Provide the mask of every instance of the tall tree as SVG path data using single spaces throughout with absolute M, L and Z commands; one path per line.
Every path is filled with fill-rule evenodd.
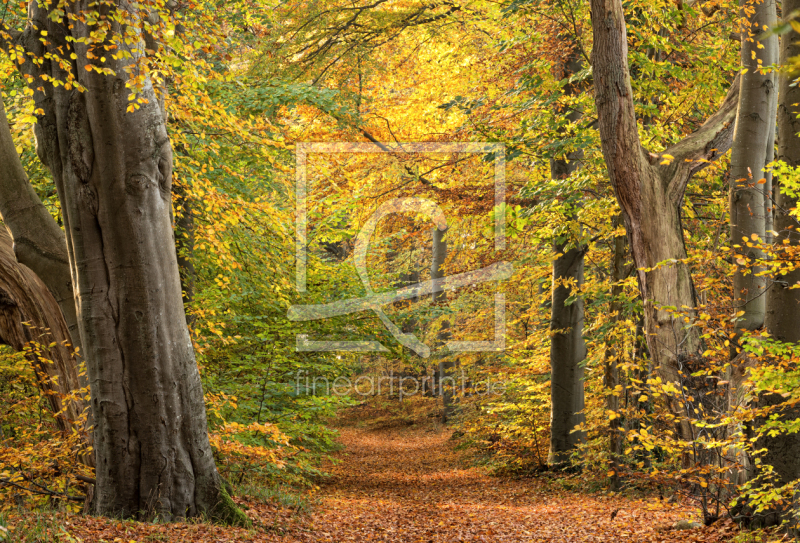
M 432 233 L 432 249 L 431 278 L 434 283 L 432 300 L 435 305 L 440 305 L 447 301 L 446 292 L 439 287 L 440 281 L 444 276 L 443 267 L 447 258 L 448 245 L 445 237 L 448 229 L 433 228 Z M 440 359 L 437 370 L 438 392 L 442 399 L 443 410 L 442 415 L 442 422 L 446 423 L 452 417 L 454 410 L 453 401 L 455 385 L 452 375 L 452 371 L 455 364 L 448 354 L 439 354 Z M 438 348 L 451 338 L 450 323 L 446 317 L 440 321 L 436 336 Z
M 127 517 L 140 514 L 171 518 L 207 514 L 245 523 L 246 519 L 224 494 L 209 443 L 203 392 L 184 315 L 171 218 L 172 152 L 160 99 L 149 76 L 138 63 L 144 58 L 143 19 L 151 15 L 129 4 L 96 4 L 85 1 L 57 5 L 32 2 L 28 6 L 28 23 L 23 31 L 4 31 L 7 51 L 25 53 L 20 68 L 32 87 L 38 119 L 35 129 L 38 155 L 53 175 L 60 201 L 83 348 L 86 352 L 95 424 L 96 480 L 95 506 L 99 514 Z M 114 40 L 126 44 L 128 54 L 109 54 L 118 47 Z
M 774 72 L 765 68 L 776 63 L 778 55 L 778 36 L 761 37 L 765 28 L 773 27 L 777 21 L 776 0 L 740 0 L 742 18 L 741 41 L 741 62 L 742 72 L 735 132 L 731 155 L 730 224 L 734 260 L 739 262 L 733 279 L 734 305 L 745 312 L 736 326 L 740 330 L 755 330 L 763 325 L 766 306 L 766 281 L 756 264 L 763 256 L 762 252 L 747 245 L 743 238 L 751 242 L 754 235 L 763 241 L 766 237 L 767 221 L 767 209 L 771 208 L 765 169 L 765 165 L 773 160 L 775 118 L 777 103 Z
M 800 282 L 800 269 L 795 269 L 775 278 L 767 293 L 765 327 L 775 339 L 786 342 L 800 343 L 800 289 L 795 288 Z M 780 102 L 777 118 L 778 134 L 778 159 L 793 167 L 800 167 L 800 88 L 793 82 L 798 74 L 780 74 L 778 91 Z M 797 453 L 800 448 L 800 433 L 774 435 L 765 435 L 760 438 L 757 448 L 766 448 L 762 461 L 773 466 L 783 485 L 800 478 L 800 458 Z M 800 244 L 800 229 L 796 218 L 790 215 L 790 211 L 798 206 L 798 200 L 780 189 L 780 179 L 777 178 L 774 229 L 777 233 L 775 244 L 777 250 L 785 246 L 794 251 Z M 800 34 L 790 26 L 787 33 L 781 37 L 780 62 L 783 66 L 789 65 L 791 59 L 800 56 Z M 774 406 L 784 403 L 785 399 L 780 394 L 761 394 L 758 401 L 761 406 Z M 800 0 L 783 0 L 782 12 L 787 19 L 800 9 Z M 784 406 L 779 413 L 782 420 L 800 420 L 800 408 L 794 407 Z
M 550 363 L 551 371 L 551 415 L 550 446 L 548 462 L 557 465 L 567 462 L 579 443 L 585 440 L 585 433 L 574 429 L 584 422 L 584 370 L 582 365 L 587 353 L 583 336 L 584 304 L 582 296 L 573 294 L 582 287 L 584 276 L 584 258 L 587 248 L 571 236 L 564 234 L 553 246 L 556 256 L 553 262 Z M 567 154 L 566 158 L 550 160 L 551 178 L 564 180 L 575 172 L 583 156 L 583 151 L 578 149 Z M 581 71 L 582 63 L 576 46 L 565 61 L 563 78 L 569 78 Z M 573 123 L 581 118 L 582 112 L 574 107 L 564 115 L 568 122 Z M 568 83 L 563 91 L 568 95 L 574 95 L 581 91 L 576 83 Z
M 592 0 L 593 50 L 592 54 L 598 123 L 603 152 L 610 180 L 623 213 L 634 263 L 638 271 L 638 283 L 644 306 L 645 329 L 650 356 L 654 366 L 666 382 L 681 383 L 687 364 L 700 358 L 701 342 L 696 330 L 685 327 L 683 319 L 667 308 L 690 308 L 696 305 L 690 269 L 683 260 L 686 256 L 680 213 L 686 187 L 691 176 L 726 152 L 731 147 L 739 86 L 738 76 L 718 111 L 696 131 L 662 153 L 650 153 L 643 147 L 639 137 L 628 63 L 628 47 L 624 13 L 621 0 Z M 680 425 L 682 437 L 691 439 L 692 430 L 686 422 Z

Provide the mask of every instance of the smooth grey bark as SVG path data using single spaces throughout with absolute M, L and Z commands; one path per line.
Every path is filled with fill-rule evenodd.
M 136 59 L 108 58 L 105 64 L 116 76 L 85 70 L 91 27 L 82 22 L 81 13 L 91 10 L 88 0 L 59 5 L 75 22 L 64 26 L 48 4 L 29 3 L 30 23 L 23 32 L 11 33 L 13 43 L 41 62 L 27 62 L 19 69 L 33 76 L 34 104 L 43 111 L 35 127 L 38 154 L 53 175 L 61 204 L 71 273 L 73 277 L 81 337 L 86 354 L 95 424 L 96 479 L 95 512 L 112 516 L 157 515 L 161 520 L 206 514 L 236 522 L 247 522 L 222 490 L 208 438 L 203 392 L 184 315 L 171 217 L 172 152 L 161 107 L 151 81 L 145 77 L 139 95 L 148 101 L 129 114 L 128 71 Z M 63 50 L 76 53 L 70 69 L 85 91 L 50 85 L 42 76 L 58 81 L 67 81 L 67 73 L 47 55 L 64 56 Z M 131 9 L 126 3 L 101 9 Z M 48 40 L 40 40 L 40 30 L 48 30 Z M 142 13 L 131 11 L 126 15 L 135 20 Z
M 13 240 L 14 252 L 18 261 L 32 270 L 45 283 L 57 302 L 67 325 L 72 345 L 82 352 L 76 307 L 64 233 L 45 207 L 34 190 L 22 165 L 14 144 L 4 106 L 0 99 L 0 215 Z M 85 379 L 81 386 L 86 385 Z
M 800 269 L 796 269 L 775 279 L 767 294 L 766 328 L 770 333 L 784 341 L 795 342 L 800 341 L 800 289 L 792 289 L 800 280 Z M 792 83 L 792 79 L 783 73 L 778 79 L 780 101 L 777 117 L 778 135 L 778 159 L 793 167 L 800 166 L 800 106 L 800 88 Z M 789 215 L 790 210 L 798 206 L 798 201 L 780 190 L 780 179 L 776 179 L 776 195 L 774 228 L 777 233 L 775 244 L 776 251 L 786 242 L 793 248 L 800 244 L 800 235 L 797 220 Z M 800 55 L 800 34 L 791 29 L 781 37 L 780 63 L 785 66 L 790 58 Z M 784 0 L 782 8 L 784 15 L 800 9 L 800 0 Z
M 438 286 L 439 282 L 444 276 L 443 267 L 447 257 L 448 246 L 445 237 L 448 229 L 433 228 L 432 233 L 432 250 L 431 277 L 434 286 L 432 296 L 432 301 L 434 305 L 446 303 L 447 297 L 446 292 Z M 442 415 L 442 422 L 446 423 L 452 416 L 454 412 L 453 402 L 455 383 L 452 374 L 455 364 L 448 354 L 438 354 L 439 359 L 437 371 L 438 375 L 438 392 L 442 399 L 443 410 Z M 441 347 L 445 342 L 451 338 L 450 321 L 445 318 L 441 320 L 436 336 L 437 347 Z
M 599 129 L 603 153 L 611 183 L 623 213 L 643 303 L 645 329 L 649 352 L 654 368 L 665 382 L 680 383 L 685 381 L 687 368 L 701 359 L 701 341 L 696 331 L 684 326 L 683 320 L 662 307 L 667 306 L 682 308 L 696 306 L 690 268 L 682 261 L 686 257 L 680 213 L 686 186 L 692 175 L 726 152 L 732 144 L 733 126 L 738 100 L 739 78 L 735 79 L 719 110 L 695 132 L 660 154 L 651 153 L 644 149 L 639 139 L 628 65 L 627 33 L 621 0 L 591 0 L 593 35 L 593 68 Z M 685 419 L 679 426 L 681 437 L 692 439 L 693 431 Z M 674 399 L 672 406 L 673 412 L 680 412 L 689 407 Z
M 765 324 L 767 330 L 775 339 L 786 342 L 800 342 L 800 289 L 789 288 L 800 283 L 800 270 L 795 270 L 775 278 L 767 293 L 767 306 Z M 794 168 L 800 165 L 800 88 L 792 83 L 795 76 L 781 74 L 778 79 L 780 104 L 778 109 L 777 122 L 779 138 L 778 143 L 778 158 Z M 774 467 L 780 483 L 785 484 L 800 478 L 800 433 L 773 436 L 762 436 L 756 444 L 756 448 L 767 448 L 762 458 L 763 462 Z M 774 246 L 778 252 L 786 241 L 790 250 L 795 250 L 800 244 L 800 235 L 798 221 L 789 215 L 789 211 L 798 206 L 798 200 L 780 190 L 780 179 L 776 179 L 776 205 L 774 229 L 777 233 Z M 780 64 L 789 65 L 789 59 L 800 55 L 800 35 L 793 28 L 781 37 Z M 757 400 L 761 407 L 779 405 L 786 399 L 777 394 L 761 394 Z M 782 407 L 778 412 L 782 420 L 800 420 L 800 406 Z M 800 9 L 800 0 L 783 0 L 782 11 L 785 17 Z
M 776 34 L 762 39 L 765 27 L 773 28 L 777 21 L 776 0 L 762 0 L 758 3 L 748 0 L 740 0 L 741 30 L 741 85 L 734 137 L 731 153 L 731 180 L 729 199 L 731 255 L 736 268 L 733 278 L 733 307 L 745 312 L 736 323 L 737 340 L 731 343 L 731 364 L 727 371 L 727 379 L 730 383 L 727 407 L 731 412 L 746 401 L 746 368 L 750 359 L 742 353 L 739 339 L 744 332 L 755 330 L 763 326 L 766 312 L 766 277 L 757 275 L 764 267 L 757 264 L 764 259 L 764 251 L 756 247 L 748 247 L 754 236 L 766 243 L 772 228 L 771 172 L 763 167 L 774 160 L 775 129 L 777 105 L 776 75 L 772 72 L 762 73 L 758 70 L 777 63 L 779 43 Z M 746 451 L 731 447 L 730 454 L 737 460 L 731 467 L 731 481 L 738 484 L 743 483 L 753 475 L 752 465 Z
M 738 331 L 752 331 L 763 326 L 766 304 L 765 292 L 766 280 L 757 274 L 762 268 L 756 264 L 765 257 L 762 250 L 746 246 L 754 235 L 765 241 L 767 226 L 766 209 L 769 203 L 765 166 L 772 159 L 768 150 L 774 149 L 774 126 L 777 104 L 774 72 L 762 73 L 759 69 L 773 64 L 777 60 L 778 38 L 775 34 L 760 40 L 765 28 L 774 27 L 777 21 L 776 0 L 762 0 L 758 3 L 748 0 L 740 0 L 742 20 L 741 57 L 742 76 L 734 137 L 731 153 L 731 183 L 729 201 L 732 256 L 737 265 L 733 280 L 734 307 L 745 312 L 737 323 Z
M 584 258 L 586 247 L 580 244 L 580 240 L 568 239 L 565 235 L 563 240 L 554 242 L 554 252 L 559 256 L 554 259 L 552 272 L 551 335 L 550 357 L 551 377 L 551 406 L 549 464 L 556 465 L 567 463 L 579 444 L 586 439 L 585 431 L 574 431 L 576 427 L 584 423 L 584 369 L 582 365 L 587 353 L 583 337 L 584 301 L 580 295 L 574 297 L 571 303 L 567 303 L 574 290 L 582 288 L 584 276 Z M 569 152 L 565 159 L 554 159 L 550 161 L 551 178 L 558 180 L 566 179 L 575 172 L 583 155 L 582 149 Z M 565 78 L 580 71 L 582 67 L 577 51 L 573 50 L 565 66 Z M 564 116 L 569 122 L 576 122 L 582 117 L 582 111 L 574 109 Z M 575 84 L 567 84 L 564 90 L 565 94 L 574 95 L 581 91 Z
M 567 305 L 567 299 L 573 294 L 573 288 L 579 288 L 583 284 L 585 247 L 564 248 L 564 244 L 558 244 L 555 250 L 561 249 L 564 255 L 554 260 L 551 324 L 551 418 L 549 464 L 557 465 L 566 463 L 579 444 L 585 440 L 585 431 L 575 431 L 575 427 L 584 423 L 584 369 L 582 364 L 587 352 L 582 335 L 584 315 L 584 305 L 581 297 L 577 296 L 571 304 Z

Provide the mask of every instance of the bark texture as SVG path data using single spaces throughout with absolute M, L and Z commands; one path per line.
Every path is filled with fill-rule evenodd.
M 769 195 L 764 167 L 773 158 L 770 150 L 774 149 L 774 132 L 777 97 L 774 72 L 762 73 L 759 69 L 777 62 L 778 38 L 775 34 L 760 40 L 764 27 L 774 27 L 777 21 L 776 0 L 762 0 L 758 3 L 748 0 L 740 0 L 742 20 L 741 64 L 743 71 L 731 158 L 730 217 L 731 241 L 734 261 L 740 262 L 733 278 L 734 307 L 745 312 L 736 326 L 740 330 L 754 330 L 763 326 L 766 307 L 766 278 L 757 275 L 761 268 L 756 265 L 763 257 L 763 251 L 747 247 L 745 240 L 752 241 L 752 235 L 763 241 L 766 236 Z
M 680 260 L 686 257 L 680 214 L 686 186 L 692 175 L 726 152 L 731 147 L 739 86 L 738 76 L 718 111 L 705 122 L 700 129 L 659 155 L 647 152 L 639 141 L 628 63 L 627 39 L 624 15 L 621 0 L 591 0 L 593 32 L 593 63 L 598 121 L 603 152 L 611 183 L 623 212 L 632 255 L 637 270 L 639 289 L 644 302 L 644 317 L 647 342 L 654 368 L 665 381 L 680 383 L 685 379 L 686 366 L 700 358 L 701 342 L 696 332 L 685 327 L 682 318 L 667 310 L 666 305 L 685 311 L 695 306 L 695 296 L 689 267 Z M 684 423 L 680 428 L 684 438 L 692 438 L 691 429 Z
M 107 58 L 105 65 L 117 75 L 107 75 L 83 69 L 92 61 L 86 56 L 94 27 L 82 23 L 81 13 L 93 10 L 134 9 L 127 4 L 100 6 L 82 0 L 58 6 L 68 11 L 74 24 L 64 25 L 47 4 L 29 3 L 30 25 L 14 37 L 15 41 L 42 63 L 25 63 L 20 69 L 34 76 L 36 107 L 43 110 L 35 129 L 38 154 L 54 176 L 62 208 L 69 261 L 75 289 L 81 336 L 87 359 L 94 415 L 97 487 L 95 497 L 96 513 L 113 516 L 156 515 L 163 519 L 208 514 L 241 523 L 241 516 L 223 492 L 208 439 L 203 393 L 184 314 L 171 217 L 172 152 L 160 103 L 150 80 L 145 78 L 139 95 L 147 100 L 135 112 L 125 113 L 130 102 L 127 69 L 136 60 Z M 86 91 L 43 83 L 42 75 L 61 82 L 68 78 L 60 65 L 48 59 L 59 50 L 76 53 L 71 69 Z M 41 40 L 40 30 L 48 30 L 48 40 Z M 142 13 L 131 11 L 127 16 L 136 19 Z M 123 30 L 112 25 L 114 33 Z
M 78 366 L 71 347 L 69 333 L 56 301 L 44 283 L 28 268 L 18 262 L 14 254 L 11 236 L 0 227 L 0 341 L 18 351 L 26 350 L 26 356 L 35 371 L 40 389 L 56 419 L 59 429 L 66 433 L 74 429 L 81 431 L 89 430 L 80 421 L 80 416 L 88 406 L 81 397 L 68 399 L 70 393 L 81 388 Z M 83 462 L 90 465 L 91 456 L 84 450 L 81 456 Z
M 584 303 L 582 296 L 577 296 L 568 304 L 574 289 L 579 289 L 583 286 L 585 246 L 580 245 L 580 240 L 568 239 L 554 243 L 554 251 L 558 256 L 553 263 L 553 279 L 550 329 L 551 333 L 550 361 L 551 371 L 551 407 L 549 464 L 557 465 L 567 463 L 579 444 L 585 440 L 585 432 L 573 430 L 585 421 L 584 410 L 584 369 L 582 365 L 587 353 L 583 337 Z M 581 149 L 569 153 L 566 158 L 551 160 L 551 178 L 556 179 L 566 179 L 575 172 L 584 154 Z M 570 77 L 582 68 L 578 52 L 574 50 L 565 64 L 564 77 Z M 564 115 L 569 122 L 577 122 L 583 113 L 574 109 Z M 563 91 L 567 94 L 577 94 L 581 90 L 572 84 L 568 84 Z

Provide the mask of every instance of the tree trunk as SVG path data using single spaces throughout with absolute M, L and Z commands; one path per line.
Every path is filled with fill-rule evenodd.
M 87 358 L 95 423 L 96 480 L 95 506 L 99 514 L 115 516 L 154 515 L 166 519 L 207 514 L 234 522 L 247 522 L 223 492 L 208 439 L 203 393 L 184 314 L 171 217 L 172 152 L 159 100 L 147 75 L 139 80 L 140 108 L 128 113 L 130 73 L 138 73 L 133 58 L 107 57 L 104 65 L 117 75 L 86 70 L 94 28 L 83 23 L 83 14 L 93 9 L 86 0 L 60 6 L 75 23 L 65 24 L 49 4 L 29 3 L 32 24 L 13 38 L 39 63 L 27 62 L 20 69 L 33 76 L 34 101 L 41 110 L 35 130 L 38 153 L 53 175 L 61 202 L 71 271 L 74 280 L 81 335 Z M 75 54 L 71 70 L 85 91 L 46 82 L 67 80 L 67 75 L 49 55 L 65 58 L 64 50 Z M 141 13 L 130 10 L 125 16 L 135 22 Z M 105 10 L 129 9 L 124 5 L 98 8 Z M 48 30 L 48 40 L 41 39 L 40 30 Z
M 622 354 L 620 349 L 612 344 L 608 344 L 604 357 L 604 365 L 603 384 L 606 395 L 606 408 L 609 413 L 613 413 L 616 417 L 609 421 L 609 440 L 610 468 L 614 472 L 611 478 L 611 490 L 618 490 L 620 481 L 619 472 L 619 460 L 622 453 L 622 448 L 624 429 L 621 424 L 622 419 L 619 415 L 620 405 L 620 399 L 617 388 L 620 384 L 620 378 L 618 362 Z M 615 323 L 621 321 L 623 308 L 620 299 L 624 291 L 622 282 L 629 274 L 632 269 L 625 264 L 628 254 L 627 239 L 623 236 L 619 236 L 614 239 L 613 276 L 613 285 L 611 291 L 611 301 L 609 305 L 609 316 Z M 623 218 L 619 215 L 615 220 L 615 226 L 620 226 Z
M 750 0 L 740 0 L 744 24 L 742 29 L 741 64 L 743 71 L 731 158 L 730 217 L 732 255 L 737 268 L 733 278 L 734 307 L 745 312 L 737 324 L 738 331 L 752 331 L 763 326 L 766 304 L 765 291 L 766 279 L 756 274 L 762 269 L 755 264 L 763 258 L 763 251 L 747 247 L 746 240 L 752 242 L 752 235 L 763 241 L 766 236 L 766 209 L 768 201 L 764 166 L 772 159 L 767 150 L 774 148 L 774 121 L 777 105 L 774 72 L 760 73 L 759 68 L 773 64 L 777 60 L 778 38 L 775 34 L 758 42 L 764 28 L 776 26 L 777 17 L 775 0 L 763 0 L 755 4 Z M 737 346 L 732 346 L 732 356 L 736 355 Z
M 438 391 L 442 399 L 443 409 L 441 422 L 446 423 L 452 416 L 454 412 L 453 402 L 455 383 L 452 372 L 455 365 L 449 354 L 436 354 L 440 359 L 437 369 L 438 377 Z M 447 231 L 434 228 L 432 232 L 432 250 L 431 279 L 435 282 L 432 295 L 433 304 L 441 304 L 447 301 L 446 292 L 438 287 L 436 280 L 443 278 L 444 274 L 442 269 L 447 257 L 447 243 L 444 239 Z M 440 323 L 436 336 L 437 347 L 441 347 L 445 342 L 451 338 L 449 319 L 443 318 Z
M 593 66 L 599 129 L 603 152 L 611 183 L 623 212 L 633 260 L 638 272 L 639 289 L 644 303 L 645 332 L 653 366 L 665 382 L 683 383 L 688 365 L 699 362 L 702 342 L 695 330 L 685 327 L 683 318 L 668 310 L 689 311 L 696 305 L 690 269 L 682 260 L 686 257 L 680 214 L 685 188 L 692 175 L 730 149 L 739 88 L 737 77 L 718 112 L 709 118 L 700 129 L 660 155 L 646 152 L 639 140 L 628 66 L 627 37 L 621 0 L 592 0 L 593 48 Z M 679 426 L 683 438 L 692 439 L 692 429 L 685 422 Z M 673 411 L 680 411 L 680 406 L 673 402 Z
M 587 353 L 583 337 L 584 303 L 582 296 L 576 296 L 571 303 L 566 304 L 574 289 L 579 289 L 583 286 L 585 245 L 564 235 L 564 240 L 554 243 L 554 250 L 557 255 L 553 263 L 553 282 L 552 286 L 550 363 L 551 369 L 551 407 L 549 464 L 560 465 L 569 462 L 571 455 L 586 436 L 584 431 L 574 431 L 577 426 L 584 423 L 584 369 L 582 365 Z M 551 159 L 551 179 L 566 180 L 577 168 L 584 153 L 579 149 L 568 154 L 566 159 Z M 578 73 L 582 66 L 577 51 L 573 50 L 566 64 L 564 78 Z M 567 121 L 576 122 L 582 117 L 582 111 L 574 109 L 565 115 Z M 565 88 L 565 94 L 574 95 L 581 91 L 575 85 L 569 84 Z
M 0 341 L 18 351 L 26 350 L 26 357 L 33 367 L 42 393 L 55 417 L 59 429 L 66 434 L 72 430 L 88 431 L 88 421 L 81 422 L 81 415 L 88 406 L 81 397 L 67 397 L 81 388 L 78 365 L 73 350 L 69 345 L 70 335 L 56 301 L 44 283 L 29 268 L 17 262 L 12 245 L 12 239 L 4 229 L 0 228 Z M 80 455 L 85 464 L 91 465 L 91 456 L 85 451 Z
M 767 293 L 766 329 L 775 339 L 786 342 L 800 342 L 800 289 L 790 287 L 800 284 L 800 268 L 775 278 Z M 778 145 L 778 158 L 794 168 L 800 166 L 800 89 L 792 83 L 796 75 L 781 74 L 778 79 L 780 103 L 777 120 L 779 138 Z M 756 445 L 756 449 L 767 447 L 762 462 L 773 466 L 782 485 L 800 478 L 800 433 L 762 436 Z M 777 233 L 774 245 L 779 255 L 785 241 L 791 250 L 795 250 L 800 243 L 797 219 L 789 215 L 790 210 L 797 207 L 799 201 L 780 191 L 780 179 L 777 179 L 775 224 L 774 229 Z M 787 66 L 790 58 L 800 56 L 800 35 L 793 28 L 781 37 L 780 63 Z M 776 394 L 767 394 L 759 396 L 759 405 L 764 406 L 782 404 L 786 399 Z M 784 407 L 779 413 L 782 420 L 800 420 L 800 407 Z M 800 0 L 784 0 L 781 11 L 787 16 L 800 9 Z
M 557 244 L 555 249 L 563 252 L 563 256 L 554 260 L 551 327 L 551 419 L 549 464 L 557 465 L 566 463 L 579 444 L 585 440 L 585 431 L 573 431 L 585 421 L 584 410 L 584 369 L 581 365 L 586 356 L 586 347 L 582 335 L 584 315 L 583 299 L 578 295 L 571 304 L 567 305 L 566 301 L 572 294 L 573 288 L 580 288 L 583 282 L 584 260 L 585 247 L 574 247 L 565 251 L 564 244 Z

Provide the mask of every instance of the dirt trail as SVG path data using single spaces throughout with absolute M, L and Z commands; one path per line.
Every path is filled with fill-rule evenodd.
M 202 524 L 150 524 L 86 517 L 71 517 L 69 531 L 83 541 L 258 542 L 409 542 L 615 542 L 710 542 L 731 541 L 735 530 L 728 520 L 708 528 L 680 531 L 670 529 L 676 520 L 690 516 L 690 511 L 679 507 L 599 494 L 587 495 L 564 490 L 558 484 L 538 479 L 514 480 L 490 476 L 483 468 L 466 466 L 451 437 L 451 431 L 428 423 L 378 428 L 370 415 L 351 411 L 339 438 L 344 448 L 336 454 L 341 462 L 327 468 L 332 476 L 322 484 L 310 513 L 301 514 L 246 499 L 242 501 L 255 525 L 249 530 Z M 373 428 L 363 426 L 372 419 Z
M 340 440 L 345 447 L 339 455 L 341 463 L 332 468 L 333 476 L 321 489 L 322 502 L 309 519 L 310 534 L 293 533 L 290 540 L 327 542 L 364 541 L 409 542 L 450 542 L 473 541 L 500 542 L 584 542 L 727 541 L 718 530 L 704 529 L 679 532 L 668 529 L 676 520 L 687 517 L 687 511 L 674 507 L 608 496 L 579 494 L 550 488 L 538 480 L 513 480 L 489 476 L 482 468 L 462 466 L 449 431 L 426 426 L 374 430 L 352 427 L 342 428 Z

